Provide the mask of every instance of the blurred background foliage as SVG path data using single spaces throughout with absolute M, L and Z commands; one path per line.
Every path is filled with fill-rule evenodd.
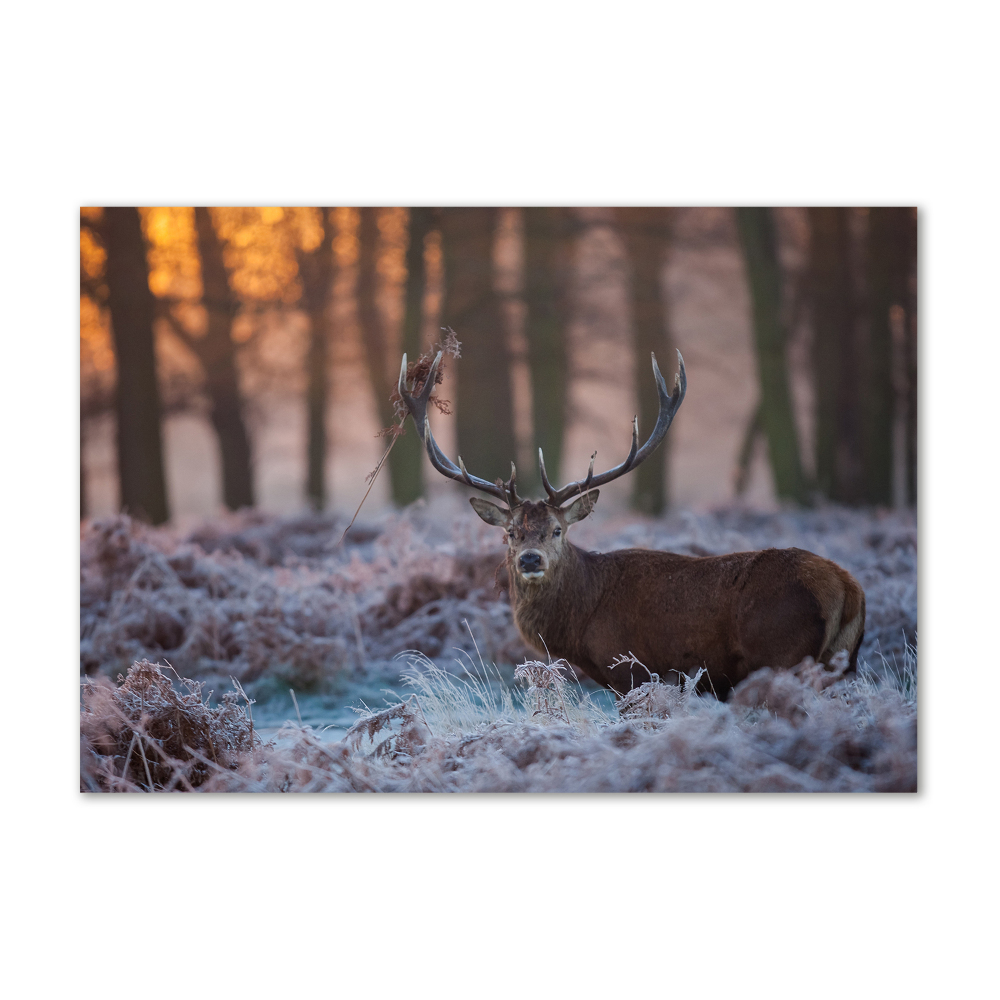
M 439 440 L 481 477 L 506 475 L 515 459 L 523 486 L 538 492 L 537 450 L 543 448 L 552 480 L 583 473 L 565 468 L 598 439 L 624 454 L 633 411 L 644 437 L 656 419 L 656 396 L 648 358 L 652 350 L 669 382 L 681 347 L 691 376 L 689 398 L 664 446 L 630 479 L 621 503 L 653 517 L 666 512 L 682 487 L 687 501 L 908 506 L 916 503 L 917 351 L 917 210 L 909 208 L 687 209 L 240 207 L 81 208 L 80 238 L 81 517 L 122 509 L 153 522 L 243 508 L 343 510 L 353 509 L 386 442 L 374 435 L 394 421 L 390 395 L 404 350 L 412 360 L 453 327 L 463 347 L 441 391 L 454 412 L 440 420 Z M 371 504 L 405 506 L 429 492 L 455 488 L 430 471 L 412 429 L 394 445 Z M 707 463 L 725 467 L 725 487 L 698 488 Z M 712 409 L 729 414 L 725 436 L 712 421 Z M 621 460 L 604 450 L 604 467 Z

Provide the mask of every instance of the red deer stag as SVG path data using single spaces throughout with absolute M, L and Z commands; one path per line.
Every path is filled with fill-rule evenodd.
M 627 652 L 664 679 L 704 668 L 719 699 L 752 671 L 764 667 L 791 668 L 808 656 L 824 662 L 843 649 L 849 651 L 849 670 L 855 669 L 865 621 L 865 592 L 851 575 L 831 561 L 795 547 L 701 557 L 634 549 L 603 554 L 584 551 L 567 540 L 568 527 L 591 513 L 599 496 L 597 488 L 634 470 L 661 443 L 686 393 L 686 373 L 681 353 L 673 394 L 669 394 L 654 355 L 651 363 L 659 395 L 659 415 L 649 439 L 639 448 L 637 418 L 633 420 L 631 449 L 623 463 L 595 476 L 593 456 L 587 477 L 556 490 L 548 481 L 541 448 L 538 459 L 547 501 L 526 500 L 518 496 L 513 462 L 509 481 L 490 482 L 470 474 L 459 456 L 457 467 L 441 451 L 432 434 L 426 411 L 441 358 L 439 352 L 423 385 L 407 388 L 407 360 L 404 354 L 398 388 L 436 470 L 501 501 L 503 508 L 475 496 L 469 502 L 484 521 L 504 529 L 514 618 L 521 635 L 533 648 L 567 660 L 599 683 L 620 694 L 649 679 L 648 673 L 631 662 L 619 662 Z

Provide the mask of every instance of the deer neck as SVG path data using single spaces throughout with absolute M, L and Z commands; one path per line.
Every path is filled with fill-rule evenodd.
M 600 600 L 604 585 L 604 569 L 599 555 L 587 552 L 569 543 L 550 575 L 542 583 L 532 584 L 525 581 L 509 566 L 515 623 L 524 639 L 535 649 L 572 660 L 584 629 Z

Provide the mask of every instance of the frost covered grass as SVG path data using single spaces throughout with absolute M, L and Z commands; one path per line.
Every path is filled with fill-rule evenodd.
M 543 662 L 525 648 L 513 625 L 495 533 L 468 515 L 445 521 L 418 507 L 376 525 L 353 529 L 344 547 L 335 547 L 343 526 L 318 515 L 286 520 L 245 513 L 216 521 L 187 536 L 146 528 L 124 517 L 83 525 L 81 546 L 82 790 L 347 791 L 913 790 L 916 786 L 916 524 L 914 515 L 829 509 L 768 515 L 736 510 L 653 519 L 591 518 L 575 528 L 574 542 L 588 548 L 650 547 L 700 555 L 793 544 L 833 559 L 853 572 L 866 590 L 868 621 L 856 679 L 842 677 L 843 664 L 804 663 L 792 671 L 760 670 L 734 689 L 726 703 L 695 693 L 695 678 L 673 685 L 651 680 L 618 702 L 578 677 L 564 661 Z M 399 677 L 399 691 L 386 691 L 384 707 L 364 714 L 341 741 L 297 719 L 268 741 L 254 727 L 250 703 L 288 692 L 350 690 L 351 678 Z M 214 708 L 207 689 L 230 690 Z
M 255 745 L 248 704 L 225 720 L 226 731 L 238 734 L 214 760 L 170 736 L 183 728 L 176 715 L 212 713 L 199 699 L 170 708 L 175 720 L 166 735 L 156 735 L 142 711 L 122 712 L 122 691 L 150 673 L 150 664 L 137 664 L 116 692 L 101 686 L 102 698 L 86 697 L 81 783 L 84 790 L 317 791 L 606 791 L 915 791 L 917 780 L 916 705 L 889 680 L 842 678 L 846 660 L 828 667 L 808 659 L 792 671 L 759 670 L 735 688 L 726 704 L 696 692 L 697 677 L 674 687 L 650 680 L 608 711 L 594 704 L 585 693 L 578 699 L 557 665 L 536 661 L 522 665 L 517 689 L 504 686 L 502 678 L 479 674 L 455 675 L 417 658 L 404 675 L 412 690 L 380 712 L 366 712 L 339 743 L 326 742 L 312 727 L 288 722 L 280 740 Z M 159 763 L 153 776 L 130 753 L 135 742 Z M 198 780 L 191 780 L 193 760 Z
M 402 683 L 417 696 L 427 719 L 433 720 L 435 731 L 443 735 L 458 736 L 490 725 L 534 719 L 539 716 L 573 726 L 582 732 L 593 731 L 616 718 L 611 697 L 601 690 L 585 690 L 565 659 L 549 662 L 526 660 L 516 667 L 511 686 L 496 665 L 469 660 L 460 673 L 445 670 L 419 652 L 405 653 L 407 664 L 401 672 Z

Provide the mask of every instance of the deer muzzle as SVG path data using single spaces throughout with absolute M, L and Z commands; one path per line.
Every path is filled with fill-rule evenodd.
M 523 579 L 530 581 L 539 581 L 545 576 L 546 561 L 543 553 L 537 550 L 530 549 L 521 552 L 518 558 L 518 569 Z

